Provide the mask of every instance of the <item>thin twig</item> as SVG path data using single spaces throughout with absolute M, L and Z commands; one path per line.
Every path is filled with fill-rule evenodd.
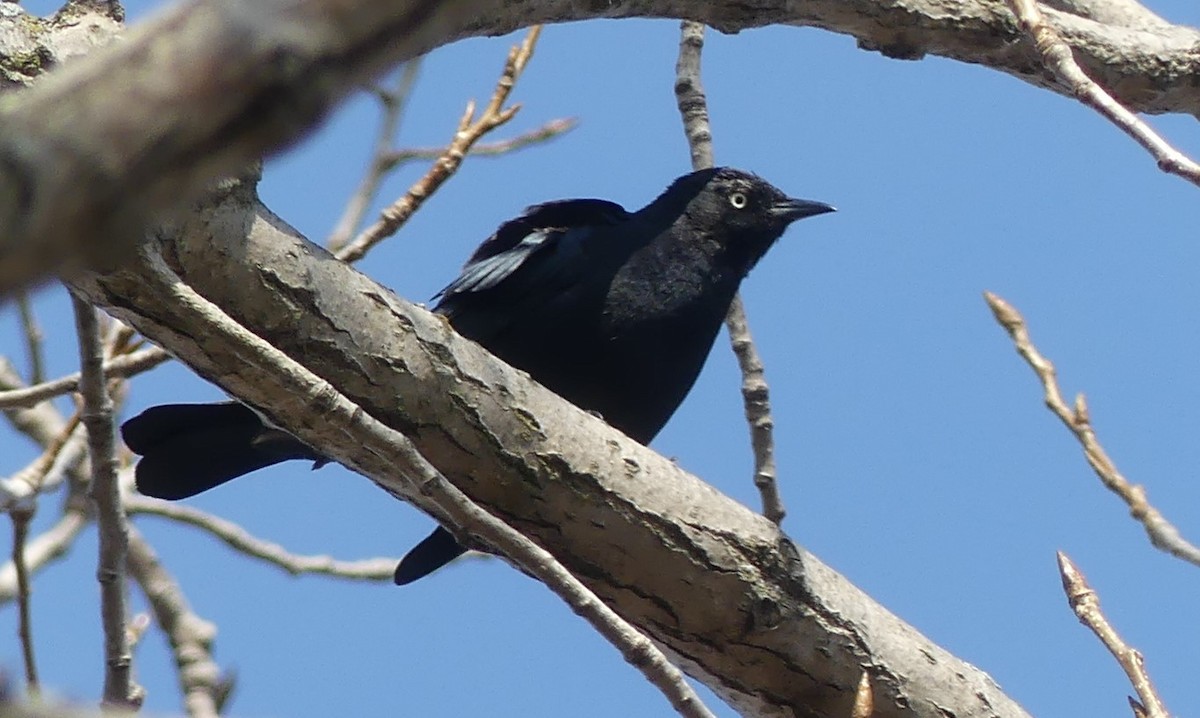
M 861 674 L 854 701 L 849 718 L 871 718 L 874 713 L 874 702 L 869 673 L 865 669 Z
M 1059 33 L 1046 20 L 1034 0 L 1008 0 L 1022 30 L 1029 35 L 1042 57 L 1042 61 L 1080 101 L 1096 110 L 1137 142 L 1153 156 L 1162 171 L 1177 175 L 1200 187 L 1200 165 L 1173 147 L 1137 116 L 1117 101 L 1097 83 L 1088 76 L 1076 61 L 1072 50 Z
M 81 373 L 75 373 L 54 380 L 18 389 L 0 391 L 0 409 L 23 407 L 29 407 L 51 398 L 78 390 Z M 104 363 L 104 375 L 109 378 L 127 378 L 146 371 L 172 358 L 167 352 L 157 347 L 151 347 L 134 353 L 118 356 Z
M 738 294 L 734 299 L 725 320 L 732 347 L 742 374 L 741 390 L 745 415 L 749 426 L 755 465 L 753 480 L 760 493 L 763 514 L 778 526 L 786 514 L 777 486 L 777 471 L 774 456 L 773 423 L 764 366 L 751 334 L 743 302 Z M 704 24 L 683 20 L 676 72 L 675 93 L 691 155 L 693 170 L 712 167 L 714 163 L 711 132 L 705 94 L 701 79 L 701 56 L 704 40 Z
M 231 687 L 230 678 L 223 676 L 212 655 L 212 644 L 216 634 L 216 627 L 195 614 L 188 604 L 178 583 L 165 569 L 151 547 L 135 528 L 130 526 L 128 562 L 131 575 L 141 588 L 160 626 L 170 642 L 186 711 L 193 718 L 217 718 Z
M 396 232 L 443 183 L 457 171 L 469 149 L 485 134 L 509 121 L 519 109 L 520 105 L 503 107 L 515 83 L 531 57 L 542 26 L 532 26 L 521 44 L 510 50 L 504 69 L 489 103 L 479 118 L 474 120 L 475 103 L 470 101 L 460 121 L 455 135 L 449 147 L 420 179 L 398 200 L 382 212 L 380 219 L 362 232 L 350 243 L 334 254 L 347 263 L 357 261 L 374 245 Z
M 64 556 L 82 531 L 89 523 L 88 517 L 82 507 L 73 509 L 69 507 L 52 527 L 28 541 L 22 554 L 25 565 L 30 574 L 34 574 L 53 560 Z M 0 606 L 19 595 L 18 577 L 15 562 L 11 560 L 0 566 Z
M 29 524 L 34 514 L 33 509 L 20 509 L 12 512 L 13 536 L 12 561 L 16 572 L 19 621 L 18 635 L 21 645 L 28 693 L 35 698 L 39 695 L 40 690 L 33 643 L 31 608 L 31 586 L 28 566 L 25 559 Z
M 394 140 L 422 63 L 422 58 L 418 57 L 404 64 L 397 78 L 395 87 L 390 89 L 380 89 L 377 94 L 384 108 L 379 130 L 376 136 L 371 159 L 358 187 L 348 201 L 342 215 L 326 243 L 329 250 L 336 253 L 351 239 L 360 226 L 368 208 L 377 195 L 382 179 L 396 165 L 387 163 L 385 158 L 392 149 Z
M 575 128 L 578 124 L 578 119 L 572 117 L 551 120 L 539 127 L 505 140 L 476 144 L 467 151 L 466 155 L 482 157 L 496 157 L 553 139 Z M 383 160 L 389 170 L 411 161 L 436 159 L 449 152 L 449 147 L 427 147 L 423 148 L 410 148 L 394 150 L 384 155 Z
M 136 495 L 126 496 L 125 507 L 129 514 L 145 514 L 156 515 L 193 526 L 208 532 L 235 550 L 277 566 L 292 575 L 313 574 L 358 580 L 383 581 L 392 579 L 398 558 L 379 558 L 356 561 L 340 561 L 327 556 L 304 556 L 292 554 L 279 545 L 253 536 L 238 524 L 189 506 Z
M 1200 567 L 1200 549 L 1187 541 L 1173 525 L 1149 503 L 1144 487 L 1130 483 L 1117 468 L 1100 443 L 1091 424 L 1089 411 L 1083 393 L 1077 395 L 1073 408 L 1067 405 L 1059 388 L 1053 363 L 1042 355 L 1032 343 L 1025 321 L 1018 311 L 1005 300 L 990 292 L 985 292 L 984 296 L 996 319 L 1010 335 L 1018 352 L 1035 372 L 1044 387 L 1044 403 L 1074 435 L 1082 447 L 1086 460 L 1105 486 L 1123 499 L 1129 507 L 1133 517 L 1143 524 L 1153 546 Z
M 691 163 L 694 170 L 709 168 L 714 166 L 713 144 L 706 99 L 701 77 L 701 58 L 704 41 L 705 26 L 701 23 L 684 20 L 680 26 L 680 43 L 676 69 L 675 93 L 678 108 L 683 120 L 685 134 L 691 155 Z
M 87 429 L 92 472 L 91 495 L 95 504 L 99 538 L 99 555 L 97 573 L 101 594 L 101 614 L 105 640 L 105 670 L 103 705 L 123 709 L 140 707 L 144 692 L 132 681 L 132 657 L 126 625 L 125 562 L 128 545 L 128 525 L 122 508 L 116 469 L 113 407 L 103 369 L 103 348 L 100 341 L 97 311 L 86 302 L 72 296 L 79 340 L 81 369 L 80 390 L 83 397 L 82 420 Z
M 44 381 L 44 356 L 43 347 L 44 335 L 36 320 L 28 293 L 22 291 L 17 297 L 17 303 L 26 343 L 30 371 L 28 380 L 30 384 L 37 384 Z
M 30 508 L 24 505 L 31 502 L 36 495 L 46 489 L 52 483 L 46 481 L 80 424 L 80 414 L 78 410 L 60 429 L 40 456 L 27 466 L 10 477 L 0 480 L 0 511 L 15 511 Z
M 1101 611 L 1097 595 L 1078 568 L 1065 553 L 1058 551 L 1057 557 L 1063 588 L 1070 606 L 1080 621 L 1096 635 L 1114 657 L 1129 679 L 1138 696 L 1138 700 L 1130 699 L 1130 704 L 1135 715 L 1150 718 L 1169 718 L 1169 714 L 1157 692 L 1146 670 L 1143 657 L 1140 652 L 1126 644 Z
M 381 483 L 384 489 L 410 498 L 425 497 L 433 502 L 450 524 L 478 537 L 543 582 L 620 651 L 627 661 L 659 689 L 679 713 L 690 718 L 714 718 L 682 675 L 656 645 L 607 606 L 545 550 L 473 502 L 429 463 L 407 437 L 373 418 L 326 381 L 245 328 L 185 284 L 160 258 L 151 258 L 150 267 L 162 290 L 181 311 L 191 311 L 204 318 L 207 325 L 235 346 L 243 359 L 268 368 L 296 397 L 310 397 L 321 404 L 327 423 L 339 423 L 350 439 L 370 448 L 379 456 L 388 456 L 395 469 L 387 475 L 401 482 L 401 488 Z

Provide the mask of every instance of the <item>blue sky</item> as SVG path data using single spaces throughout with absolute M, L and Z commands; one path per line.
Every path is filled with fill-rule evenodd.
M 1033 715 L 1125 716 L 1129 688 L 1114 662 L 1065 607 L 1053 552 L 1066 550 L 1090 579 L 1117 628 L 1142 652 L 1169 708 L 1181 715 L 1200 713 L 1195 681 L 1200 629 L 1193 616 L 1200 570 L 1154 551 L 1120 502 L 1098 484 L 1071 437 L 1041 405 L 1041 390 L 981 300 L 987 288 L 1024 311 L 1038 346 L 1057 363 L 1064 392 L 1086 391 L 1097 432 L 1119 466 L 1186 535 L 1200 541 L 1200 401 L 1197 268 L 1200 264 L 1200 189 L 1158 171 L 1143 151 L 1086 107 L 996 72 L 937 58 L 902 63 L 856 49 L 853 39 L 811 29 L 771 28 L 727 36 L 709 32 L 704 64 L 718 162 L 753 170 L 793 195 L 830 202 L 841 212 L 795 225 L 750 277 L 743 292 L 771 386 L 787 533 L 941 646 L 986 670 Z M 219 625 L 216 660 L 241 676 L 231 711 L 238 716 L 665 715 L 667 703 L 545 588 L 498 561 L 465 562 L 406 589 L 298 577 L 240 558 L 194 530 L 147 518 L 139 522 L 201 616 Z M 565 115 L 582 125 L 563 139 L 501 159 L 474 159 L 395 237 L 371 253 L 358 268 L 410 299 L 423 301 L 447 282 L 476 244 L 527 204 L 560 197 L 600 196 L 637 208 L 690 166 L 672 91 L 678 31 L 675 21 L 606 21 L 549 27 L 513 97 L 525 106 L 501 138 Z M 400 554 L 428 532 L 431 521 L 338 466 L 314 472 L 296 463 L 264 471 L 191 501 L 295 551 L 349 558 Z M 273 210 L 318 242 L 329 232 L 361 173 L 378 119 L 374 102 L 359 96 L 303 144 L 269 162 L 260 193 Z M 95 533 L 87 533 L 67 559 L 38 575 L 35 586 L 35 625 L 43 680 L 66 695 L 89 701 L 99 693 L 102 665 L 94 572 Z M 722 339 L 690 398 L 653 446 L 726 493 L 757 507 L 735 363 Z M 467 98 L 487 99 L 512 37 L 461 42 L 429 56 L 400 135 L 400 145 L 438 145 L 448 138 Z M 181 366 L 167 365 L 135 381 L 125 414 L 159 403 L 216 399 L 222 395 Z M 163 639 L 154 633 L 138 649 L 137 670 L 155 712 L 178 710 L 176 682 Z M 72 371 L 76 358 L 63 292 L 43 290 L 36 301 L 47 332 L 51 375 Z M 1180 148 L 1200 158 L 1194 118 L 1150 118 Z M 1148 5 L 1174 22 L 1200 25 L 1200 7 L 1187 0 L 1157 0 Z M 0 445 L 6 474 L 32 457 L 31 448 L 4 432 Z M 385 184 L 384 199 L 399 195 L 425 168 L 411 165 Z M 5 352 L 22 357 L 10 308 L 0 313 Z M 20 670 L 16 641 L 0 642 L 0 666 Z M 15 610 L 0 608 L 0 634 L 15 635 Z M 49 497 L 41 510 L 48 521 L 58 502 Z

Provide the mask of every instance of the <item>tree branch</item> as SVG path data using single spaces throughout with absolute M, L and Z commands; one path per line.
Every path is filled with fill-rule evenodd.
M 168 639 L 174 658 L 186 712 L 193 718 L 217 718 L 225 699 L 231 688 L 230 679 L 223 676 L 212 655 L 212 645 L 217 629 L 192 611 L 178 584 L 162 565 L 152 548 L 135 528 L 130 527 L 128 561 L 130 573 L 141 588 L 159 625 Z
M 741 390 L 745 415 L 749 426 L 755 466 L 753 480 L 760 493 L 763 515 L 779 526 L 786 514 L 777 486 L 774 454 L 773 423 L 764 365 L 754 343 L 743 302 L 739 293 L 734 298 L 724 322 L 742 374 Z M 704 33 L 704 25 L 685 20 L 681 25 L 681 39 L 676 71 L 675 92 L 691 154 L 693 170 L 714 166 L 711 131 L 706 100 L 700 73 Z
M 0 198 L 0 227 L 0 296 L 42 278 L 53 268 L 115 263 L 136 244 L 148 216 L 193 199 L 217 177 L 230 174 L 299 138 L 355 87 L 394 63 L 463 37 L 502 34 L 528 25 L 603 17 L 678 17 L 702 22 L 726 32 L 774 24 L 810 25 L 857 37 L 861 47 L 908 60 L 930 53 L 988 66 L 1071 97 L 1073 90 L 1045 72 L 1037 48 L 1024 37 L 1002 0 L 814 0 L 803 3 L 772 0 L 765 2 L 638 0 L 617 4 L 546 0 L 517 4 L 494 0 L 259 0 L 251 6 L 239 0 L 208 0 L 179 6 L 81 62 L 69 63 L 0 109 Z M 1046 9 L 1047 22 L 1072 46 L 1082 68 L 1131 111 L 1152 113 L 1181 112 L 1200 117 L 1200 87 L 1191 80 L 1200 72 L 1200 30 L 1148 22 L 1140 26 L 1111 25 L 1067 12 Z M 0 33 L 0 56 L 60 58 L 57 40 L 69 30 L 51 27 L 48 31 Z M 72 19 L 87 27 L 85 47 L 111 36 L 116 27 L 109 18 L 84 14 Z M 9 2 L 5 22 L 18 29 L 24 21 L 21 7 Z
M 46 400 L 78 390 L 81 374 L 75 373 L 57 379 L 32 386 L 0 391 L 0 409 L 8 409 L 22 407 L 31 407 Z M 104 362 L 104 375 L 110 378 L 127 378 L 149 370 L 170 359 L 170 354 L 157 347 L 151 347 L 134 353 L 122 355 Z
M 1103 484 L 1125 501 L 1133 517 L 1142 524 L 1152 544 L 1157 548 L 1200 567 L 1200 549 L 1184 538 L 1177 528 L 1149 503 L 1144 487 L 1130 483 L 1117 468 L 1100 443 L 1092 426 L 1086 401 L 1082 393 L 1077 394 L 1073 408 L 1067 405 L 1059 388 L 1053 363 L 1042 355 L 1033 344 L 1023 317 L 1010 303 L 990 292 L 985 292 L 984 296 L 997 321 L 1010 335 L 1017 351 L 1036 374 L 1043 387 L 1045 404 L 1076 438 L 1083 450 L 1086 460 Z
M 261 0 L 250 6 L 238 0 L 184 3 L 127 33 L 123 42 L 105 46 L 83 62 L 69 63 L 0 108 L 0 197 L 0 227 L 0 294 L 4 294 L 65 262 L 67 267 L 114 261 L 135 245 L 149 216 L 191 198 L 217 177 L 234 172 L 302 135 L 348 93 L 395 61 L 411 58 L 446 40 L 445 31 L 475 12 L 466 0 L 390 0 Z
M 1136 716 L 1147 718 L 1169 718 L 1170 715 L 1158 694 L 1147 672 L 1141 653 L 1128 645 L 1111 625 L 1101 610 L 1098 596 L 1085 577 L 1066 554 L 1059 550 L 1057 557 L 1064 592 L 1072 609 L 1079 620 L 1097 636 L 1113 656 L 1126 674 L 1139 697 L 1139 701 L 1129 700 Z
M 173 503 L 139 495 L 126 496 L 124 507 L 130 515 L 143 514 L 156 515 L 196 527 L 209 533 L 233 549 L 243 554 L 277 566 L 292 575 L 315 574 L 350 579 L 374 581 L 391 581 L 398 558 L 379 558 L 356 561 L 340 561 L 327 556 L 302 556 L 293 554 L 277 544 L 257 538 L 235 523 L 184 504 Z
M 19 620 L 18 635 L 21 647 L 26 679 L 27 692 L 36 699 L 40 692 L 40 688 L 34 652 L 30 598 L 31 592 L 30 571 L 25 559 L 29 524 L 34 514 L 33 509 L 18 509 L 10 512 L 13 528 L 13 543 L 11 560 L 15 570 Z
M 398 231 L 436 190 L 455 173 L 472 146 L 488 133 L 512 119 L 520 108 L 520 104 L 504 107 L 514 85 L 532 56 L 541 28 L 535 25 L 529 31 L 521 44 L 511 48 L 491 99 L 478 119 L 475 118 L 475 102 L 470 101 L 459 123 L 452 142 L 425 174 L 405 194 L 382 212 L 380 218 L 345 246 L 332 249 L 338 258 L 347 262 L 355 262 L 367 253 L 374 245 Z
M 391 494 L 423 506 L 430 506 L 463 534 L 475 535 L 544 583 L 618 649 L 630 664 L 642 672 L 684 718 L 716 718 L 703 704 L 677 668 L 669 662 L 658 647 L 617 615 L 545 550 L 479 506 L 447 480 L 404 435 L 373 419 L 334 387 L 240 325 L 185 284 L 156 257 L 149 258 L 153 280 L 169 294 L 174 305 L 207 325 L 216 336 L 234 346 L 245 358 L 284 378 L 290 392 L 323 407 L 326 421 L 341 429 L 355 454 L 370 454 L 373 471 L 352 461 L 347 464 L 369 476 Z M 297 438 L 312 441 L 308 431 L 301 431 Z M 389 468 L 381 474 L 378 468 L 380 458 Z M 342 453 L 335 448 L 331 455 L 341 459 Z
M 310 393 L 180 305 L 142 258 L 104 275 L 74 275 L 71 284 L 239 398 L 264 411 L 273 422 L 395 492 L 401 480 L 394 453 L 365 442 L 350 429 L 368 419 L 403 429 L 423 456 L 470 498 L 547 549 L 603 601 L 673 654 L 680 665 L 749 715 L 792 711 L 814 717 L 849 715 L 863 666 L 870 665 L 879 718 L 944 716 L 942 709 L 966 717 L 1027 715 L 982 673 L 944 652 L 786 539 L 773 524 L 685 473 L 674 464 L 554 395 L 450 330 L 440 318 L 406 302 L 292 233 L 247 191 L 229 191 L 215 197 L 168 232 L 160 233 L 161 249 L 181 278 L 246 329 L 327 381 L 363 411 L 350 416 L 332 411 L 329 392 Z M 446 512 L 419 494 L 415 499 L 443 520 Z M 232 236 L 229 227 L 245 228 L 246 235 Z
M 100 608 L 105 639 L 105 668 L 103 706 L 126 709 L 140 707 L 144 692 L 132 680 L 132 655 L 126 626 L 125 561 L 128 544 L 127 523 L 122 506 L 116 471 L 113 403 L 109 395 L 103 370 L 103 351 L 99 331 L 98 312 L 83 299 L 73 296 L 81 366 L 80 390 L 83 397 L 82 421 L 87 430 L 92 470 L 91 495 L 95 504 L 99 536 L 99 555 L 97 569 L 101 600 Z
M 1074 94 L 1080 101 L 1094 109 L 1136 141 L 1154 157 L 1160 169 L 1200 186 L 1200 166 L 1170 145 L 1147 124 L 1118 102 L 1084 72 L 1076 62 L 1071 48 L 1061 35 L 1049 24 L 1034 0 L 1009 0 L 1022 28 L 1035 43 L 1044 63 Z
M 328 248 L 335 252 L 349 242 L 362 223 L 368 208 L 377 195 L 382 180 L 395 165 L 386 162 L 385 158 L 392 149 L 399 126 L 424 58 L 419 57 L 406 62 L 399 73 L 394 88 L 378 88 L 376 93 L 383 107 L 383 113 L 370 160 L 358 187 L 347 202 L 341 217 L 325 243 Z

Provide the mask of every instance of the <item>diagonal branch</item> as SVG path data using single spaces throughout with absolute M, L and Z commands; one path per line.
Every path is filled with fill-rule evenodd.
M 689 718 L 714 718 L 681 674 L 657 646 L 605 604 L 552 555 L 472 501 L 449 481 L 419 452 L 410 439 L 368 415 L 334 387 L 238 323 L 181 281 L 159 257 L 150 257 L 154 280 L 172 297 L 172 305 L 203 320 L 212 333 L 233 344 L 245 359 L 269 367 L 272 373 L 290 383 L 295 396 L 322 407 L 327 422 L 345 432 L 345 437 L 356 450 L 364 446 L 390 467 L 385 475 L 350 461 L 348 465 L 372 478 L 390 492 L 425 507 L 431 506 L 462 531 L 475 535 L 544 583 L 603 636 L 668 699 L 677 712 Z M 307 432 L 299 432 L 296 437 L 318 444 Z M 342 459 L 341 447 L 333 447 L 332 457 Z
M 1057 557 L 1064 592 L 1072 609 L 1080 621 L 1097 636 L 1113 656 L 1126 674 L 1138 695 L 1140 701 L 1129 700 L 1136 716 L 1147 718 L 1169 718 L 1170 715 L 1158 694 L 1146 670 L 1143 657 L 1140 652 L 1128 645 L 1111 625 L 1101 610 L 1098 596 L 1085 577 L 1066 554 L 1059 550 Z
M 355 262 L 363 256 L 376 244 L 398 231 L 436 190 L 454 174 L 473 145 L 487 133 L 508 122 L 520 110 L 520 105 L 504 106 L 514 85 L 532 56 L 541 28 L 535 25 L 529 31 L 521 44 L 510 49 L 506 62 L 491 99 L 479 118 L 475 120 L 475 102 L 469 102 L 452 141 L 446 150 L 420 179 L 399 199 L 383 211 L 380 218 L 344 247 L 334 250 L 335 256 L 347 262 Z
M 1042 355 L 1032 343 L 1024 318 L 1010 303 L 990 292 L 985 292 L 984 296 L 996 319 L 1011 337 L 1018 352 L 1033 370 L 1042 384 L 1046 406 L 1078 440 L 1088 463 L 1105 486 L 1122 498 L 1129 507 L 1133 517 L 1142 523 L 1152 544 L 1156 547 L 1200 567 L 1200 549 L 1185 539 L 1178 530 L 1156 509 L 1149 504 L 1144 487 L 1130 483 L 1117 468 L 1100 443 L 1090 421 L 1090 415 L 1083 393 L 1076 397 L 1074 407 L 1068 406 L 1059 388 L 1053 363 Z
M 1034 42 L 1043 62 L 1070 90 L 1080 101 L 1094 109 L 1131 137 L 1154 157 L 1160 169 L 1200 186 L 1200 165 L 1170 145 L 1147 124 L 1116 100 L 1097 83 L 1088 76 L 1075 60 L 1071 47 L 1046 19 L 1038 8 L 1036 0 L 1008 0 L 1022 28 Z
M 224 193 L 159 240 L 182 280 L 246 329 L 321 377 L 362 410 L 360 416 L 334 411 L 328 394 L 295 382 L 290 370 L 262 360 L 181 304 L 174 288 L 157 281 L 146 257 L 137 257 L 103 275 L 74 275 L 70 284 L 232 394 L 262 411 L 272 422 L 395 492 L 405 486 L 394 450 L 363 438 L 347 423 L 370 420 L 403 430 L 443 475 L 477 502 L 544 546 L 608 605 L 679 658 L 679 665 L 745 711 L 773 715 L 803 710 L 813 716 L 847 716 L 863 666 L 870 666 L 877 718 L 928 718 L 936 712 L 1014 718 L 1028 715 L 981 671 L 957 659 L 894 616 L 779 532 L 775 525 L 540 386 L 451 331 L 440 318 L 397 297 L 282 224 L 250 192 Z M 412 498 L 440 519 L 447 513 L 418 495 Z
M 130 526 L 128 562 L 130 573 L 145 595 L 157 622 L 167 637 L 174 657 L 185 708 L 190 718 L 218 718 L 223 703 L 231 688 L 231 679 L 223 676 L 212 655 L 212 644 L 216 634 L 216 628 L 193 612 L 174 577 L 168 573 L 149 544 L 136 529 Z
M 369 206 L 376 196 L 383 178 L 396 165 L 388 163 L 384 159 L 391 149 L 421 67 L 422 59 L 418 57 L 404 64 L 393 88 L 378 89 L 377 94 L 383 107 L 383 114 L 367 169 L 357 188 L 348 201 L 341 217 L 325 243 L 330 251 L 337 252 L 350 240 L 361 224 Z

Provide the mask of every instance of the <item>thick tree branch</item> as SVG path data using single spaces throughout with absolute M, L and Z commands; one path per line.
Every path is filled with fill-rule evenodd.
M 485 508 L 545 547 L 607 604 L 674 654 L 680 665 L 752 716 L 789 711 L 806 716 L 845 716 L 851 709 L 864 665 L 870 666 L 879 717 L 944 715 L 1017 717 L 1026 715 L 982 673 L 935 646 L 787 540 L 772 523 L 718 493 L 665 459 L 560 399 L 457 335 L 433 314 L 401 300 L 302 238 L 259 204 L 245 187 L 231 186 L 157 240 L 175 272 L 233 319 L 333 385 L 374 419 L 404 432 L 446 478 Z M 104 275 L 75 275 L 71 284 L 233 394 L 265 411 L 275 422 L 378 481 L 395 483 L 396 462 L 347 437 L 345 417 L 329 414 L 326 397 L 302 393 L 177 304 L 140 259 Z
M 0 226 L 0 295 L 32 282 L 69 259 L 74 267 L 117 256 L 132 247 L 147 217 L 193 198 L 208 184 L 299 138 L 355 87 L 391 64 L 463 37 L 503 33 L 534 24 L 607 17 L 673 17 L 696 20 L 727 32 L 772 24 L 808 25 L 855 36 L 861 46 L 898 58 L 917 58 L 930 53 L 988 66 L 1073 97 L 1072 91 L 1044 68 L 1036 47 L 1023 35 L 1004 0 L 814 0 L 805 3 L 666 0 L 631 0 L 618 4 L 543 0 L 516 4 L 493 0 L 258 0 L 207 0 L 183 5 L 132 32 L 124 42 L 103 49 L 0 104 Z M 1148 21 L 1133 12 L 1128 24 L 1110 24 L 1068 12 L 1046 9 L 1047 21 L 1071 46 L 1082 68 L 1127 108 L 1141 113 L 1181 112 L 1200 117 L 1200 86 L 1191 80 L 1200 73 L 1200 30 Z M 0 68 L 17 81 L 27 77 L 12 70 L 15 57 L 56 57 L 56 44 L 68 29 L 43 35 L 0 32 Z M 0 3 L 0 21 L 16 27 L 28 20 L 16 3 Z M 110 19 L 75 18 L 91 25 L 88 44 L 114 30 Z
M 549 553 L 475 503 L 452 484 L 422 454 L 405 435 L 377 421 L 330 384 L 243 327 L 180 280 L 155 254 L 147 259 L 153 282 L 164 291 L 174 307 L 209 327 L 215 340 L 224 342 L 248 361 L 280 378 L 290 395 L 305 398 L 322 407 L 327 422 L 339 429 L 349 453 L 336 448 L 328 454 L 336 458 L 353 455 L 347 464 L 372 478 L 389 493 L 433 510 L 460 533 L 460 541 L 474 535 L 544 583 L 611 643 L 662 692 L 684 718 L 714 718 L 679 671 L 654 644 L 608 607 Z M 298 432 L 297 437 L 316 444 L 323 438 L 311 430 Z M 372 457 L 366 466 L 355 462 L 359 455 Z

